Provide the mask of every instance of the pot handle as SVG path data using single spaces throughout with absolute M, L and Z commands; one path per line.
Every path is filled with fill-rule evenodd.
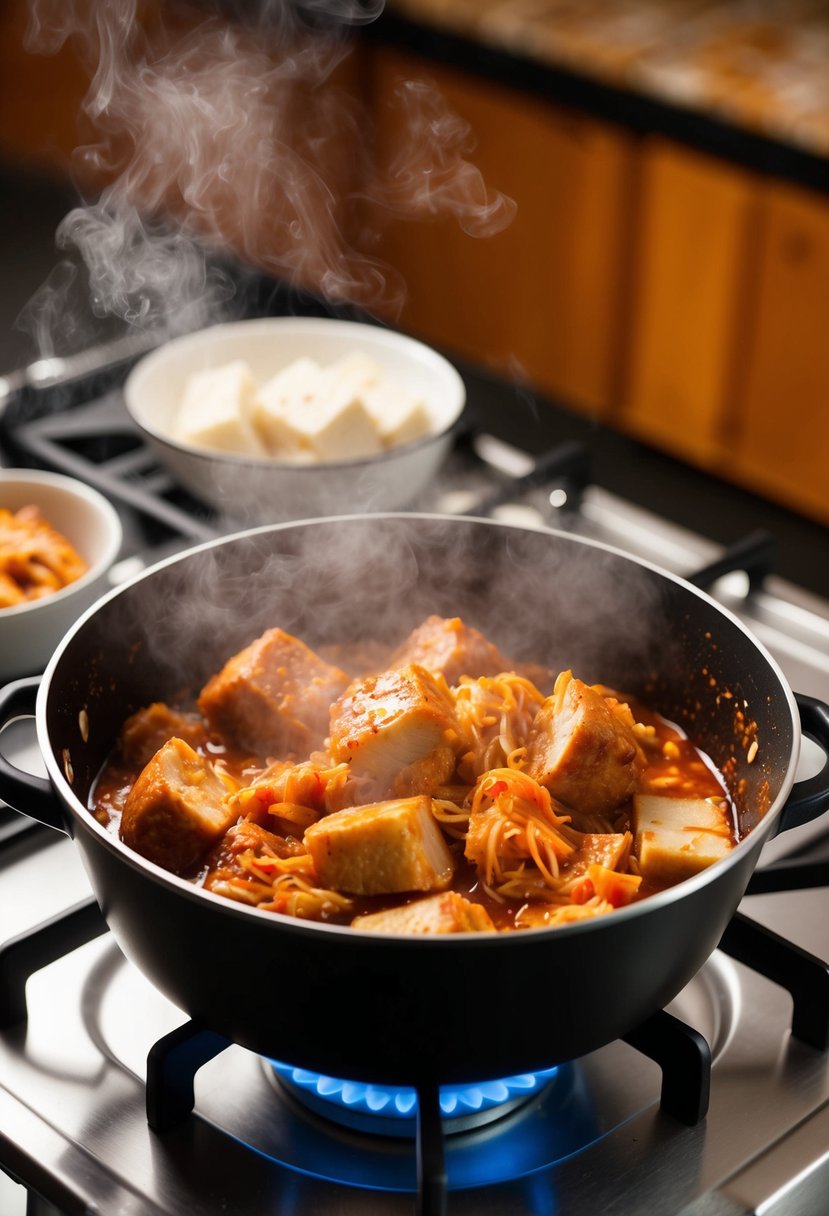
M 826 755 L 820 772 L 795 784 L 792 792 L 782 811 L 778 832 L 801 826 L 815 819 L 829 808 L 829 706 L 817 699 L 801 694 L 795 694 L 801 722 L 802 733 L 820 746 Z
M 57 795 L 48 780 L 20 769 L 9 761 L 0 750 L 0 796 L 12 809 L 49 827 L 70 835 L 68 823 Z M 37 676 L 15 681 L 0 689 L 0 731 L 15 719 L 24 716 L 34 716 L 38 691 L 42 677 Z

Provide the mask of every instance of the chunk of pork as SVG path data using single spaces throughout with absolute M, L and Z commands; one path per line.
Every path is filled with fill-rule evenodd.
M 456 686 L 463 675 L 471 679 L 496 676 L 505 672 L 515 672 L 530 680 L 546 693 L 552 688 L 553 675 L 548 668 L 536 663 L 516 663 L 507 657 L 477 629 L 464 623 L 460 617 L 447 618 L 431 615 L 409 635 L 393 654 L 390 666 L 401 666 L 411 663 L 418 664 L 434 675 L 443 677 L 449 686 Z
M 174 737 L 164 744 L 140 773 L 125 802 L 120 827 L 121 839 L 142 856 L 175 873 L 188 874 L 197 869 L 208 851 L 236 819 L 238 813 L 227 803 L 228 785 L 209 763 L 183 740 Z
M 322 744 L 326 735 L 330 704 L 348 685 L 348 677 L 340 668 L 326 662 L 300 640 L 278 628 L 272 628 L 231 659 L 204 687 L 198 701 L 199 708 L 214 729 L 237 745 L 257 755 L 279 757 L 304 756 Z
M 413 664 L 353 682 L 331 710 L 329 752 L 335 762 L 348 762 L 356 775 L 370 777 L 375 783 L 376 797 L 391 794 L 401 797 L 434 791 L 452 775 L 460 742 L 459 729 L 453 704 L 446 685 L 419 666 Z
M 568 808 L 588 815 L 607 814 L 627 800 L 633 793 L 646 761 L 633 729 L 633 721 L 626 706 L 611 706 L 605 697 L 567 671 L 558 676 L 554 691 L 536 715 L 528 741 L 525 771 Z
M 510 664 L 496 647 L 479 630 L 465 624 L 459 617 L 447 618 L 432 615 L 413 631 L 392 656 L 391 666 L 396 667 L 417 664 L 432 674 L 442 676 L 449 685 L 457 684 L 463 674 L 472 677 L 493 676 L 510 668 Z
M 173 737 L 182 739 L 194 747 L 204 734 L 204 721 L 199 715 L 175 710 L 162 702 L 154 702 L 132 714 L 123 725 L 118 740 L 119 751 L 125 762 L 135 769 L 142 768 L 148 763 L 163 744 Z

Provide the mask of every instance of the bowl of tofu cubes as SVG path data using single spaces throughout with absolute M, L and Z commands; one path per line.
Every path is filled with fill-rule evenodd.
M 252 524 L 409 507 L 427 487 L 447 455 L 465 403 L 465 384 L 454 366 L 434 349 L 412 338 L 377 325 L 324 318 L 276 317 L 222 324 L 172 340 L 141 359 L 128 376 L 124 390 L 127 411 L 177 482 L 220 515 Z

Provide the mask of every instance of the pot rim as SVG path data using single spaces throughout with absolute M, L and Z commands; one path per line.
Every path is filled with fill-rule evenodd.
M 792 744 L 789 763 L 778 794 L 758 825 L 745 835 L 727 857 L 671 887 L 619 909 L 608 916 L 587 919 L 560 926 L 531 928 L 517 932 L 479 931 L 446 935 L 386 934 L 353 930 L 350 926 L 311 921 L 239 903 L 210 892 L 140 856 L 96 820 L 74 792 L 51 747 L 45 718 L 51 681 L 70 642 L 101 607 L 162 570 L 203 551 L 238 542 L 257 535 L 320 525 L 379 522 L 397 520 L 484 525 L 524 535 L 527 527 L 482 517 L 399 511 L 370 514 L 338 515 L 261 525 L 202 542 L 156 562 L 100 598 L 74 624 L 57 647 L 45 671 L 36 698 L 36 727 L 39 746 L 51 783 L 72 815 L 72 820 L 109 851 L 137 871 L 179 893 L 185 899 L 212 902 L 218 911 L 246 920 L 250 917 L 314 937 L 321 932 L 380 948 L 392 941 L 404 948 L 453 949 L 453 942 L 507 943 L 530 934 L 535 941 L 540 934 L 571 937 L 635 919 L 653 913 L 712 884 L 760 849 L 770 836 L 794 785 L 802 735 L 796 699 L 777 661 L 755 635 L 733 612 L 685 579 L 607 543 L 550 528 L 536 530 L 580 547 L 588 547 L 617 556 L 677 585 L 710 606 L 744 634 L 775 675 L 787 704 L 792 725 Z

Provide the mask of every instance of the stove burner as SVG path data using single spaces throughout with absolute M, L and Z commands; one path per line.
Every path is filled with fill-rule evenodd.
M 273 1108 L 267 1134 L 244 1142 L 296 1172 L 353 1188 L 394 1193 L 419 1193 L 420 1165 L 414 1139 L 416 1105 L 407 1109 L 406 1094 L 416 1103 L 415 1091 L 339 1081 L 268 1059 L 259 1061 L 280 1099 Z M 568 1064 L 536 1074 L 478 1086 L 440 1088 L 443 1177 L 442 1186 L 453 1192 L 531 1178 L 554 1163 L 580 1153 L 605 1133 L 597 1119 L 588 1082 L 577 1065 Z M 496 1112 L 488 1126 L 468 1125 L 464 1114 L 446 1117 L 445 1110 L 467 1090 L 467 1100 L 478 1101 L 471 1091 L 491 1089 L 493 1099 L 505 1088 L 525 1081 L 534 1088 L 495 1106 Z M 403 1094 L 403 1114 L 373 1114 L 365 1109 L 371 1100 L 391 1107 Z M 349 1110 L 343 1102 L 360 1094 L 363 1111 Z M 321 1097 L 316 1091 L 319 1086 L 336 1092 Z M 305 1084 L 295 1084 L 293 1074 L 303 1076 Z M 288 1095 L 296 1099 L 296 1105 L 287 1101 Z
M 387 1136 L 412 1137 L 416 1134 L 417 1091 L 410 1087 L 393 1087 L 341 1080 L 272 1060 L 271 1064 L 284 1087 L 309 1109 L 347 1128 Z M 440 1090 L 440 1108 L 444 1133 L 450 1134 L 471 1130 L 495 1121 L 518 1109 L 553 1081 L 560 1069 L 554 1068 L 476 1084 L 442 1086 Z

